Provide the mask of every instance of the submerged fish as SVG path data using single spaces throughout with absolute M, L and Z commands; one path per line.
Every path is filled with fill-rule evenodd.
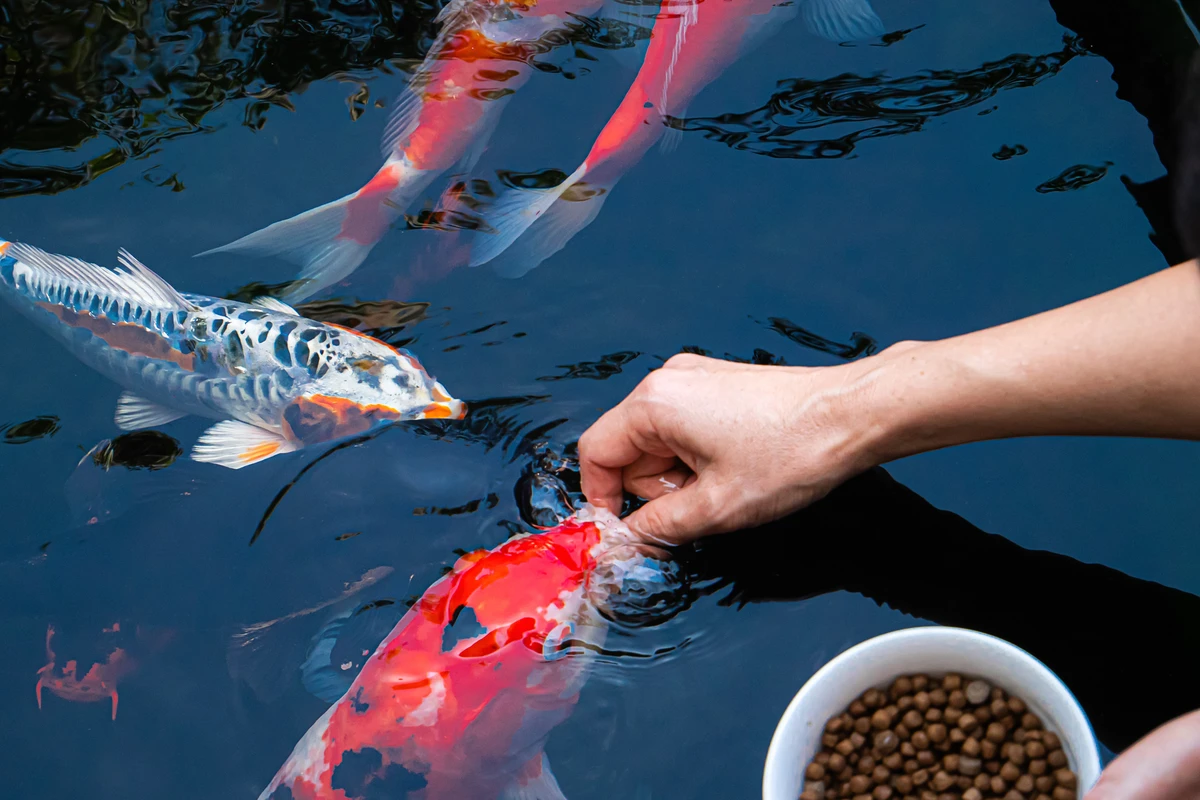
M 112 626 L 103 629 L 102 638 L 107 642 L 121 640 L 125 646 L 104 645 L 107 652 L 104 662 L 94 661 L 85 674 L 79 675 L 79 663 L 76 659 L 67 660 L 61 669 L 57 666 L 57 656 L 51 644 L 56 632 L 52 625 L 47 627 L 45 646 L 47 664 L 38 670 L 35 692 L 39 710 L 43 705 L 43 689 L 65 700 L 84 703 L 111 700 L 111 719 L 116 720 L 118 705 L 118 685 L 138 668 L 139 660 L 127 651 L 130 645 L 143 654 L 159 650 L 173 638 L 174 632 L 167 629 L 144 630 L 140 625 L 135 630 L 135 637 L 122 637 L 121 622 L 115 622 Z
M 29 245 L 0 240 L 0 295 L 60 340 L 83 362 L 125 387 L 114 420 L 125 431 L 161 425 L 191 414 L 222 420 L 203 434 L 190 457 L 236 469 L 308 445 L 358 434 L 386 421 L 464 417 L 466 405 L 450 396 L 410 354 L 352 330 L 306 319 L 281 302 L 265 299 L 252 305 L 179 292 L 126 251 L 119 251 L 120 269 L 112 270 L 73 258 L 51 254 Z
M 520 276 L 563 248 L 571 238 L 594 220 L 617 181 L 665 134 L 664 148 L 671 149 L 682 133 L 667 125 L 669 118 L 682 116 L 695 96 L 752 47 L 799 13 L 813 33 L 835 42 L 881 35 L 885 28 L 867 0 L 723 0 L 709 3 L 696 0 L 662 0 L 647 51 L 635 80 L 579 167 L 556 187 L 540 189 L 510 189 L 483 217 L 487 224 L 475 235 L 469 263 L 472 267 L 490 262 L 501 275 Z
M 577 15 L 586 15 L 601 5 L 602 0 L 450 0 L 436 18 L 443 27 L 401 99 L 397 101 L 381 142 L 385 163 L 361 189 L 348 196 L 271 225 L 228 244 L 200 253 L 236 252 L 281 256 L 302 266 L 298 279 L 280 296 L 291 302 L 304 299 L 350 275 L 363 261 L 393 223 L 434 179 L 458 163 L 468 172 L 476 163 L 509 98 L 525 83 L 533 71 L 532 57 L 552 45 L 532 44 L 563 28 Z
M 494 549 L 477 551 L 461 557 L 449 573 L 430 587 L 377 648 L 347 692 L 305 734 L 259 800 L 345 800 L 366 795 L 429 800 L 562 800 L 563 795 L 542 751 L 548 733 L 570 715 L 607 629 L 601 611 L 621 589 L 627 576 L 658 575 L 625 526 L 611 514 L 586 507 L 575 518 L 551 530 L 512 538 Z

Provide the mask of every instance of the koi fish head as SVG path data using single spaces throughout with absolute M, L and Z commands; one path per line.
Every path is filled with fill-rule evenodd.
M 462 419 L 466 413 L 466 405 L 448 393 L 411 354 L 354 331 L 348 331 L 353 334 L 345 345 L 332 354 L 330 368 L 316 383 L 316 390 L 298 397 L 284 413 L 284 423 L 292 440 L 307 443 L 323 441 L 363 432 L 384 421 L 427 419 Z

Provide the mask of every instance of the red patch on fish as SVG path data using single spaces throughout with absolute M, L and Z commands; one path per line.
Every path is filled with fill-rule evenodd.
M 86 312 L 81 313 L 57 304 L 39 302 L 38 305 L 53 314 L 69 327 L 86 329 L 115 349 L 134 355 L 139 355 L 154 359 L 173 363 L 188 371 L 194 371 L 196 354 L 185 354 L 175 349 L 166 338 L 138 324 L 112 321 L 105 316 L 95 316 Z

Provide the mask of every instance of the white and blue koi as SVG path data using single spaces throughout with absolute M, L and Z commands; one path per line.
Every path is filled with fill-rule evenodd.
M 120 268 L 113 270 L 70 257 L 51 254 L 30 245 L 0 240 L 0 295 L 60 340 L 84 363 L 125 387 L 114 420 L 123 431 L 161 425 L 191 414 L 221 420 L 202 435 L 191 455 L 195 460 L 239 468 L 301 447 L 361 433 L 387 421 L 433 418 L 462 418 L 467 410 L 408 353 L 351 329 L 306 319 L 284 303 L 265 297 L 250 304 L 178 292 L 124 249 L 119 252 Z

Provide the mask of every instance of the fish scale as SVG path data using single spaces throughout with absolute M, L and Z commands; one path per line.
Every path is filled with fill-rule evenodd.
M 0 241 L 0 294 L 38 325 L 57 337 L 82 361 L 129 390 L 119 402 L 116 421 L 125 430 L 163 424 L 190 414 L 223 421 L 201 436 L 192 458 L 236 468 L 285 452 L 363 432 L 383 423 L 407 419 L 461 417 L 466 411 L 410 354 L 364 334 L 301 317 L 294 309 L 271 299 L 255 304 L 177 292 L 125 250 L 120 253 L 120 269 L 112 270 L 72 258 L 50 254 L 29 245 Z

